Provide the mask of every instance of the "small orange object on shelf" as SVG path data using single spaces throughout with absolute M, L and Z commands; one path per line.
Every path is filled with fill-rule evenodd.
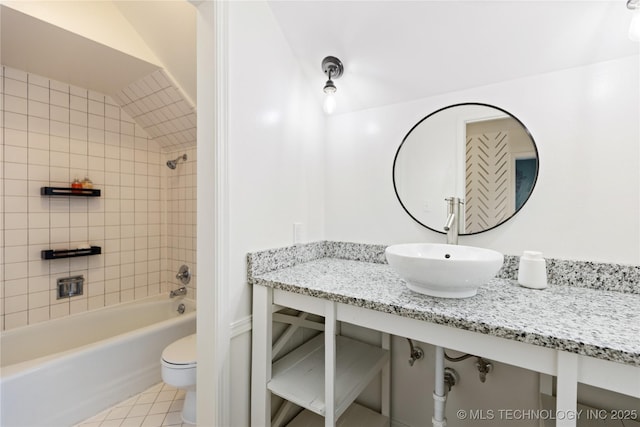
M 83 186 L 82 184 L 77 177 L 76 177 L 72 183 L 71 184 L 72 192 L 77 193 L 81 192 L 80 191 L 76 191 L 83 188 Z

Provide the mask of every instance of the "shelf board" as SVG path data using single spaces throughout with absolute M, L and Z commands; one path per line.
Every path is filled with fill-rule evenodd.
M 86 197 L 100 197 L 101 193 L 100 189 L 77 188 L 57 187 L 41 187 L 40 195 L 51 196 L 63 196 Z
M 336 427 L 389 427 L 389 418 L 358 404 L 354 403 L 348 407 L 348 408 L 336 422 Z M 286 427 L 324 427 L 324 418 L 319 415 L 305 409 L 293 419 Z
M 324 385 L 324 332 L 291 352 L 273 364 L 272 371 L 272 377 L 267 386 L 271 392 L 297 405 L 307 409 L 321 416 L 325 416 Z M 335 379 L 336 417 L 340 417 L 357 397 L 389 360 L 389 351 L 378 347 L 340 336 L 336 336 L 336 370 Z
M 46 260 L 53 259 L 69 258 L 72 257 L 87 256 L 101 254 L 101 247 L 96 246 L 92 246 L 89 248 L 67 249 L 59 250 L 41 250 L 41 258 Z

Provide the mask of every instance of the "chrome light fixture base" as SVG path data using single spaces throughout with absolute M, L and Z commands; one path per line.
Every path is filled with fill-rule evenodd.
M 328 76 L 329 80 L 338 78 L 342 76 L 344 69 L 342 62 L 337 58 L 333 56 L 328 56 L 323 59 L 322 64 L 322 69 L 324 73 Z

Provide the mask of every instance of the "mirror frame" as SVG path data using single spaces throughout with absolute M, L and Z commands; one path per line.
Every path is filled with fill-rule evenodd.
M 482 106 L 491 108 L 499 111 L 516 120 L 524 130 L 530 139 L 533 145 L 533 149 L 537 160 L 537 165 L 535 175 L 531 189 L 525 200 L 519 208 L 512 213 L 509 217 L 487 229 L 470 233 L 459 233 L 460 236 L 474 235 L 489 231 L 494 229 L 508 221 L 516 215 L 527 203 L 536 186 L 540 169 L 540 157 L 537 145 L 531 133 L 521 120 L 509 112 L 501 108 L 490 104 L 475 102 L 466 102 L 445 106 L 431 113 L 420 120 L 410 129 L 403 139 L 395 154 L 392 169 L 392 176 L 394 191 L 400 204 L 407 214 L 416 222 L 422 226 L 432 231 L 442 234 L 446 234 L 445 230 L 437 230 L 425 224 L 416 218 L 406 207 L 399 195 L 395 177 L 395 173 L 396 165 L 400 152 L 408 138 L 416 127 L 429 118 L 440 112 L 451 108 L 465 106 Z M 443 225 L 446 218 L 443 217 Z

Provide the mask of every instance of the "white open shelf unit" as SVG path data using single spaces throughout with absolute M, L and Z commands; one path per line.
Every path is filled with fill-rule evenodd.
M 337 426 L 352 427 L 389 427 L 390 403 L 390 335 L 382 331 L 380 345 L 372 345 L 340 335 L 342 321 L 338 321 L 337 303 L 304 296 L 260 286 L 254 286 L 252 349 L 252 400 L 251 427 L 280 427 L 287 424 L 293 427 Z M 378 375 L 380 379 L 380 413 L 353 402 Z M 300 328 L 320 331 L 317 335 L 277 359 L 280 353 Z M 273 322 L 288 324 L 274 341 Z M 277 396 L 285 400 L 274 413 L 271 402 L 272 396 Z M 292 314 L 283 308 L 289 308 L 298 313 Z M 321 320 L 306 318 L 311 315 L 316 316 Z M 301 408 L 302 412 L 295 414 L 291 413 Z
M 307 409 L 321 416 L 325 416 L 324 332 L 291 352 L 272 365 L 272 377 L 267 386 L 271 392 L 297 405 Z M 336 372 L 334 385 L 336 398 L 335 411 L 336 419 L 341 416 L 370 382 L 380 371 L 389 360 L 389 351 L 384 349 L 341 336 L 336 336 Z

